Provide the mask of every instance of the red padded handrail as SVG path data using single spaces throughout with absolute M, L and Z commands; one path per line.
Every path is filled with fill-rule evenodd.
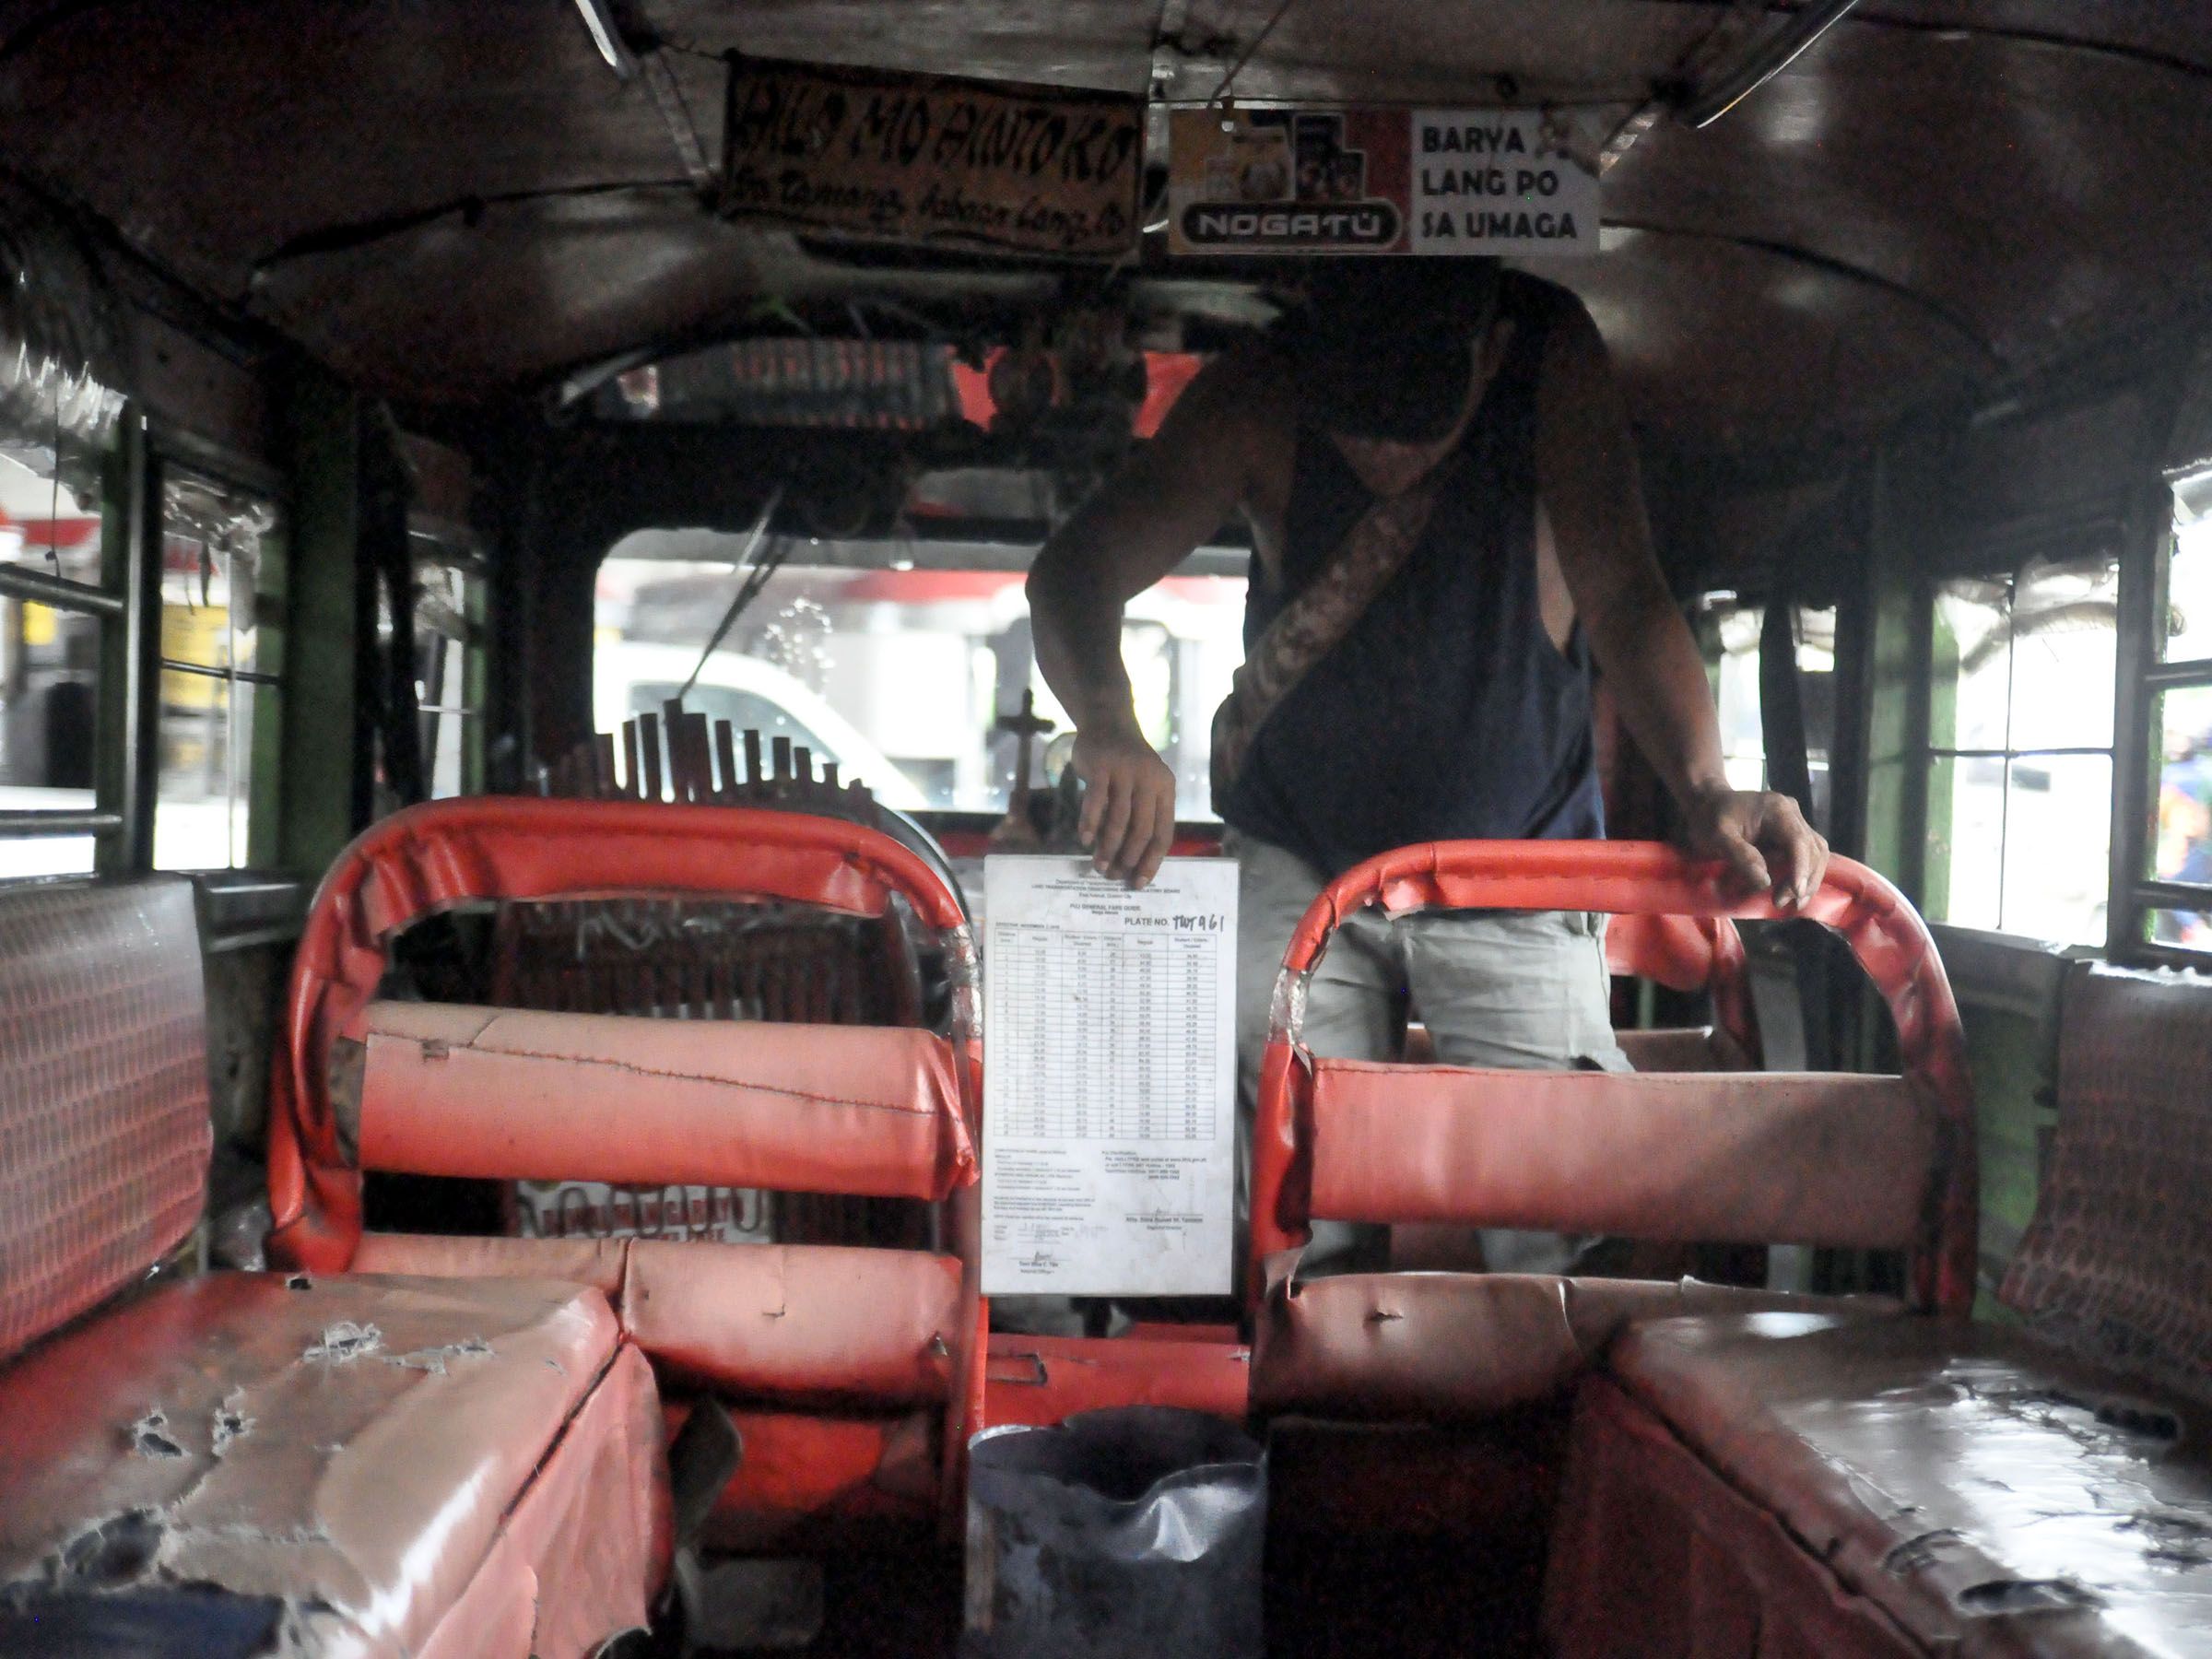
M 1617 915 L 1606 936 L 1606 953 L 1609 971 L 1617 975 L 1648 978 L 1677 992 L 1707 992 L 1712 1002 L 1715 1024 L 1755 1065 L 1762 1051 L 1749 987 L 1747 959 L 1739 932 L 1726 916 Z
M 1253 1160 L 1250 1288 L 1256 1294 L 1265 1257 L 1300 1242 L 1307 1232 L 1310 1171 L 1299 1167 L 1311 1141 L 1310 1101 L 1295 1086 L 1293 1069 L 1311 1083 L 1300 1042 L 1304 983 L 1342 921 L 1371 903 L 1397 915 L 1429 908 L 1595 912 L 1621 915 L 1764 918 L 1800 913 L 1842 936 L 1893 1014 L 1904 1071 L 1935 1104 L 1940 1135 L 1936 1185 L 1924 1241 L 1912 1263 L 1914 1302 L 1949 1312 L 1971 1309 L 1977 1277 L 1977 1172 L 1971 1088 L 1956 1005 L 1925 924 L 1889 882 L 1850 859 L 1831 858 L 1822 887 L 1799 912 L 1779 912 L 1763 891 L 1742 900 L 1726 896 L 1723 865 L 1692 863 L 1665 844 L 1624 841 L 1466 841 L 1420 844 L 1382 854 L 1346 872 L 1314 899 L 1289 943 L 1275 993 L 1273 1023 L 1260 1081 Z
M 884 914 L 893 892 L 903 895 L 924 923 L 945 931 L 965 925 L 959 901 L 922 860 L 884 834 L 841 820 L 752 808 L 490 796 L 433 802 L 399 811 L 359 836 L 340 857 L 317 889 L 296 956 L 272 1080 L 269 1152 L 272 1262 L 327 1272 L 345 1268 L 361 1232 L 360 1174 L 342 1156 L 325 1088 L 331 1043 L 374 997 L 394 935 L 420 917 L 471 901 L 682 894 L 791 900 L 861 915 Z M 980 1049 L 971 1041 L 959 1068 L 963 1115 L 972 1131 L 980 1100 Z

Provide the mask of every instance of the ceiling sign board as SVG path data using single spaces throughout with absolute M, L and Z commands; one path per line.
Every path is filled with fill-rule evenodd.
M 1175 110 L 1171 116 L 1170 235 L 1173 254 L 1408 254 L 1595 253 L 1599 243 L 1599 190 L 1595 173 L 1569 156 L 1565 117 L 1535 110 Z
M 1127 252 L 1135 242 L 1143 148 L 1142 100 L 1103 93 L 739 58 L 731 63 L 719 207 L 726 217 L 755 217 L 907 241 L 959 241 L 1040 253 L 1108 257 Z

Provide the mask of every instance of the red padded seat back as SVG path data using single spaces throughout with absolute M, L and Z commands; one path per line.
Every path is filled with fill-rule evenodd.
M 293 971 L 286 1030 L 271 1082 L 271 1260 L 322 1271 L 577 1273 L 614 1292 L 627 1337 L 673 1374 L 742 1405 L 835 1415 L 943 1405 L 920 1421 L 945 1519 L 956 1518 L 968 1425 L 982 1417 L 982 1343 L 973 1136 L 982 1100 L 971 944 L 959 898 L 934 868 L 887 835 L 841 820 L 747 807 L 475 796 L 396 812 L 359 838 L 327 875 L 311 909 Z M 469 905 L 754 900 L 888 924 L 899 904 L 941 941 L 949 982 L 951 1039 L 924 1030 L 568 1013 L 376 1001 L 395 936 L 418 918 Z M 454 1240 L 364 1234 L 361 1171 L 377 1168 L 420 1174 L 732 1187 L 939 1203 L 938 1251 L 626 1240 L 601 1249 L 561 1239 Z
M 631 1185 L 695 1182 L 939 1201 L 973 1178 L 974 1154 L 961 1112 L 956 1054 L 947 1041 L 926 1030 L 679 1020 L 395 1002 L 371 1004 L 350 1028 L 340 1055 L 359 1054 L 359 1078 L 334 1077 L 333 1107 L 362 1168 L 440 1176 L 595 1180 Z
M 192 888 L 181 879 L 115 884 L 66 880 L 0 884 L 0 1359 L 87 1311 L 137 1277 L 190 1234 L 201 1210 L 211 1147 L 200 956 Z
M 1388 1065 L 1321 1058 L 1312 1063 L 1308 1179 L 1312 1214 L 1363 1222 L 1476 1222 L 1660 1240 L 1779 1242 L 1907 1248 L 1918 1240 L 1937 1145 L 1936 1114 L 1907 1078 L 1848 1074 L 1521 1072 Z
M 2059 1119 L 2035 1214 L 2006 1274 L 2000 1298 L 2051 1335 L 2106 1361 L 2204 1394 L 2212 1394 L 2212 980 L 2194 973 L 2128 971 L 2098 965 L 2079 971 L 2066 984 L 2062 1005 L 2057 1087 Z
M 1717 922 L 1774 914 L 1768 897 L 1732 898 L 1714 866 L 1689 863 L 1670 847 L 1627 842 L 1455 842 L 1409 846 L 1353 866 L 1314 899 L 1289 944 L 1276 985 L 1255 1118 L 1247 1295 L 1257 1304 L 1270 1282 L 1269 1258 L 1303 1247 L 1312 1218 L 1557 1229 L 1654 1239 L 1908 1248 L 1913 1306 L 1963 1312 L 1975 1296 L 1976 1182 L 1973 1102 L 1956 1006 L 1924 924 L 1888 882 L 1853 861 L 1836 857 L 1802 914 L 1842 936 L 1891 1011 L 1904 1069 L 1902 1077 L 1700 1070 L 1691 1075 L 1517 1072 L 1354 1062 L 1312 1055 L 1301 1041 L 1307 991 L 1331 936 L 1346 917 L 1372 903 L 1394 917 L 1424 910 L 1588 910 L 1615 916 Z M 1653 971 L 1707 970 L 1735 939 L 1734 929 L 1655 928 L 1648 920 L 1625 933 Z
M 362 1041 L 361 1020 L 383 977 L 393 939 L 416 919 L 466 905 L 611 898 L 755 897 L 857 917 L 884 918 L 900 897 L 921 925 L 946 936 L 959 968 L 953 996 L 959 1030 L 951 1047 L 959 1123 L 948 1126 L 946 1165 L 963 1187 L 973 1183 L 971 1137 L 981 1109 L 981 1050 L 972 1031 L 972 956 L 959 901 L 930 866 L 886 835 L 841 821 L 746 808 L 485 796 L 428 803 L 395 813 L 359 838 L 326 876 L 310 910 L 293 971 L 285 1030 L 272 1077 L 269 1158 L 273 1262 L 342 1271 L 358 1247 L 362 1223 L 360 1166 L 329 1088 L 345 1042 Z M 528 1065 L 528 1055 L 506 1055 L 500 1066 Z M 788 1190 L 794 1183 L 764 1180 L 759 1184 Z

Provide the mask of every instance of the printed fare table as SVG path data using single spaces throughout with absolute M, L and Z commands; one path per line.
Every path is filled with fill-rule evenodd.
M 986 1047 L 983 1179 L 986 1293 L 1219 1294 L 1230 1289 L 1232 1220 L 1236 865 L 1227 859 L 1171 859 L 1142 893 L 1097 876 L 1082 858 L 1013 856 L 987 860 L 983 963 Z
M 994 1041 L 994 1058 L 1013 1066 L 994 1126 L 1010 1137 L 1025 1139 L 1125 1139 L 1209 1143 L 1215 1136 L 1217 1104 L 1213 1090 L 1217 1046 L 1224 1040 L 1216 1006 L 1217 941 L 1172 935 L 1058 935 L 1048 925 L 1018 924 L 993 930 L 989 971 L 998 982 L 992 1030 L 1020 1030 L 1025 1040 L 1018 1053 Z M 1125 1051 L 1125 1064 L 1096 1064 L 1094 1057 Z

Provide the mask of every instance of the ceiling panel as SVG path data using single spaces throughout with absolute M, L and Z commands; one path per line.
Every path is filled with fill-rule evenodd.
M 735 324 L 759 287 L 747 235 L 695 211 L 687 191 L 662 187 L 494 205 L 471 222 L 455 216 L 414 227 L 375 243 L 288 260 L 256 282 L 253 311 L 312 346 L 335 367 L 385 394 L 423 401 L 476 401 L 500 390 L 531 384 L 557 370 L 613 356 L 645 341 L 667 338 L 716 321 Z
M 1953 394 L 1988 374 L 1987 360 L 1958 330 L 1890 290 L 1780 253 L 1712 238 L 1634 231 L 1608 234 L 1606 253 L 1595 259 L 1530 261 L 1524 266 L 1576 290 L 1605 335 L 1636 422 L 1672 445 L 1757 452 L 1783 447 L 1806 430 L 1851 437 L 1873 433 L 1920 397 Z
M 736 5 L 728 0 L 641 0 L 633 11 L 649 31 L 671 44 L 716 56 L 734 50 L 762 56 L 1140 92 L 1147 86 L 1155 29 L 1162 0 L 761 0 Z
M 642 78 L 621 82 L 600 59 L 573 6 L 552 0 L 489 0 L 453 5 L 302 4 L 300 0 L 248 0 L 218 6 L 114 5 L 76 8 L 0 61 L 0 155 L 112 221 L 126 237 L 225 299 L 243 294 L 254 265 L 310 239 L 337 239 L 454 204 L 685 179 L 681 156 Z M 719 118 L 720 64 L 680 65 L 693 101 Z
M 2212 183 L 2201 159 L 2212 153 L 2212 77 L 2179 67 L 1985 34 L 1912 35 L 1847 21 L 1729 115 L 1702 132 L 1663 124 L 1638 145 L 1606 180 L 1606 218 L 1789 247 L 1912 294 L 1984 340 L 2008 367 L 2027 367 L 2078 336 L 2083 324 L 2110 328 L 2200 294 L 2212 270 Z
M 1863 0 L 1853 18 L 1910 27 L 2026 36 L 2131 55 L 2159 57 L 2212 69 L 2212 0 Z
M 1575 6 L 1435 5 L 1379 7 L 1368 0 L 1295 0 L 1234 80 L 1234 96 L 1256 100 L 1499 102 L 1637 103 L 1716 27 L 1730 8 L 1661 0 L 1586 0 Z M 1174 47 L 1162 54 L 1169 76 L 1161 95 L 1177 100 L 1208 100 L 1277 8 L 1274 0 L 1188 0 L 1175 8 Z
M 790 238 L 718 225 L 697 202 L 665 112 L 642 79 L 619 81 L 600 60 L 569 0 L 253 0 L 190 6 L 152 0 L 0 0 L 0 163 L 115 227 L 133 248 L 218 302 L 272 324 L 374 389 L 434 402 L 534 387 L 578 364 L 737 321 L 759 293 L 1041 294 L 1052 284 L 1029 272 L 898 274 L 805 259 Z M 1912 402 L 2041 363 L 2105 334 L 2204 303 L 2212 272 L 2212 0 L 2151 5 L 2053 0 L 1869 0 L 1786 71 L 1704 133 L 1662 124 L 1607 178 L 1608 252 L 1557 273 L 1591 299 L 1642 418 L 1683 442 L 1740 447 L 1867 429 Z M 658 43 L 706 153 L 719 151 L 721 53 L 741 52 L 1206 97 L 1277 10 L 1265 0 L 623 0 L 639 44 Z M 1483 101 L 1501 93 L 1586 102 L 1601 129 L 1722 28 L 1728 50 L 1781 22 L 1780 10 L 1665 0 L 1564 0 L 1544 6 L 1404 0 L 1294 0 L 1235 84 L 1239 95 Z

